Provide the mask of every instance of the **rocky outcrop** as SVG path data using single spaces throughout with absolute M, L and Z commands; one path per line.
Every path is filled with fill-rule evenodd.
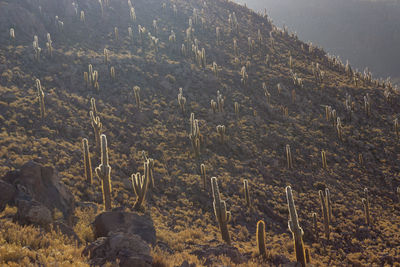
M 101 214 L 96 217 L 93 223 L 94 234 L 97 239 L 86 247 L 82 254 L 89 256 L 91 265 L 101 265 L 108 261 L 119 261 L 121 266 L 129 266 L 146 267 L 151 266 L 152 258 L 150 255 L 150 244 L 153 245 L 156 243 L 156 234 L 153 222 L 149 216 L 133 213 L 121 211 L 109 211 Z
M 72 194 L 60 180 L 55 170 L 51 167 L 45 167 L 33 161 L 29 161 L 20 168 L 22 169 L 9 172 L 0 180 L 0 210 L 7 204 L 18 206 L 18 211 L 16 215 L 16 219 L 23 224 L 34 224 L 42 226 L 48 226 L 52 221 L 54 211 L 58 211 L 62 213 L 65 222 L 70 222 L 74 212 L 74 199 Z
M 16 189 L 10 184 L 1 180 L 0 181 L 0 211 L 2 211 L 8 203 L 12 202 L 16 194 Z
M 152 258 L 150 255 L 150 246 L 138 235 L 130 233 L 118 232 L 110 232 L 107 237 L 101 237 L 87 246 L 83 252 L 84 255 L 89 256 L 91 265 L 100 266 L 108 262 L 114 262 L 118 260 L 121 267 L 128 267 L 132 266 L 139 267 L 150 267 L 152 262 Z
M 35 207 L 35 210 L 39 205 L 39 203 L 51 212 L 55 210 L 60 211 L 67 222 L 71 219 L 74 211 L 74 197 L 64 184 L 62 184 L 55 170 L 51 167 L 45 167 L 33 161 L 30 161 L 23 165 L 20 170 L 11 171 L 4 176 L 1 180 L 8 185 L 6 187 L 13 187 L 15 191 L 13 198 L 8 199 L 7 203 L 13 204 L 19 207 L 21 204 L 25 212 L 27 207 Z M 29 206 L 25 201 L 32 202 Z
M 156 240 L 156 234 L 154 226 L 152 221 L 150 217 L 145 215 L 141 215 L 134 213 L 119 211 L 111 211 L 102 213 L 95 218 L 93 225 L 94 230 L 95 238 L 108 236 L 109 232 L 120 232 L 136 234 L 140 236 L 143 240 L 153 245 L 155 244 Z

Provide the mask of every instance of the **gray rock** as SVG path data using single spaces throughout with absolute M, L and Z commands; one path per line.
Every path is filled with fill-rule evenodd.
M 15 204 L 19 200 L 37 201 L 52 211 L 56 209 L 63 213 L 63 218 L 69 222 L 74 212 L 74 198 L 72 194 L 64 184 L 62 184 L 55 170 L 51 167 L 45 167 L 33 161 L 29 161 L 28 163 L 24 164 L 20 170 L 8 172 L 2 179 L 15 187 L 17 191 L 14 201 Z
M 108 237 L 101 237 L 90 244 L 84 249 L 83 254 L 90 257 L 90 265 L 101 266 L 107 262 L 119 260 L 121 267 L 128 267 L 132 266 L 139 267 L 152 267 L 152 258 L 150 255 L 150 246 L 138 235 L 121 232 L 110 232 Z
M 93 223 L 95 238 L 107 236 L 111 232 L 117 232 L 117 231 L 139 235 L 143 240 L 153 245 L 155 244 L 156 240 L 156 234 L 154 226 L 152 221 L 150 217 L 145 215 L 141 215 L 134 213 L 119 211 L 108 211 L 110 212 L 105 212 L 98 215 Z
M 2 211 L 8 203 L 9 204 L 13 200 L 16 194 L 16 191 L 15 187 L 10 184 L 0 180 L 0 211 Z
M 32 224 L 48 228 L 52 222 L 52 216 L 50 210 L 39 202 L 35 201 L 22 200 L 18 200 L 17 204 L 18 210 L 16 215 L 16 219 L 23 224 Z

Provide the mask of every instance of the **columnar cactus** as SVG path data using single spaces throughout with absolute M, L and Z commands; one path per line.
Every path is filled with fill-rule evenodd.
M 85 12 L 82 10 L 80 13 L 80 21 L 84 23 L 85 23 Z
M 340 141 L 344 140 L 342 138 L 342 126 L 340 118 L 341 117 L 337 117 L 337 122 L 336 124 L 337 134 Z
M 148 160 L 149 170 L 150 178 L 149 176 L 150 181 L 150 185 L 153 190 L 155 188 L 154 173 L 154 167 L 155 163 L 154 159 L 150 158 Z
M 109 50 L 106 48 L 105 47 L 103 52 L 104 56 L 104 60 L 105 64 L 108 64 L 109 62 Z
M 52 42 L 50 33 L 47 33 L 47 39 L 46 48 L 47 46 L 49 56 L 52 57 L 53 51 Z
M 38 62 L 40 59 L 41 48 L 39 46 L 38 38 L 35 34 L 33 44 L 33 48 L 35 52 L 35 58 Z
M 265 241 L 265 225 L 264 221 L 260 220 L 257 224 L 257 229 L 256 233 L 257 241 L 257 245 L 259 253 L 263 258 L 265 258 L 267 257 Z
M 394 128 L 397 140 L 398 138 L 399 140 L 399 124 L 398 119 L 397 117 L 394 121 Z
M 249 208 L 251 207 L 251 203 L 249 190 L 248 185 L 248 180 L 246 179 L 245 178 L 243 182 L 244 188 L 244 193 L 246 204 Z
M 116 41 L 120 40 L 119 39 L 119 32 L 117 27 L 114 27 L 114 36 Z
M 328 188 L 325 188 L 326 204 L 327 202 L 328 216 L 329 222 L 333 221 L 332 220 L 332 204 L 331 199 L 330 192 Z
M 41 119 L 44 119 L 45 115 L 45 108 L 44 97 L 44 93 L 42 89 L 40 80 L 38 79 L 35 80 L 36 84 L 38 99 L 39 100 L 40 112 Z
M 327 169 L 328 168 L 327 163 L 326 157 L 326 153 L 323 149 L 321 152 L 322 164 L 323 169 Z
M 366 113 L 367 116 L 369 117 L 371 113 L 371 103 L 370 98 L 368 92 L 366 96 L 364 96 L 364 109 Z
M 292 233 L 296 255 L 296 261 L 302 265 L 304 267 L 306 266 L 305 255 L 303 240 L 303 235 L 304 233 L 302 229 L 299 224 L 297 213 L 293 198 L 291 186 L 287 186 L 286 189 L 286 194 L 289 212 L 289 218 L 288 223 L 289 229 Z
M 400 204 L 400 186 L 398 186 L 397 189 L 397 196 Z
M 217 94 L 217 107 L 219 112 L 223 112 L 224 108 L 224 99 L 222 95 L 219 91 L 218 89 Z
M 12 40 L 16 39 L 15 38 L 15 32 L 14 28 L 10 28 L 9 33 L 11 41 Z
M 94 113 L 96 112 L 97 113 L 96 111 L 90 111 L 89 115 L 90 115 L 91 122 L 94 132 L 96 145 L 97 151 L 100 151 L 101 147 L 101 137 L 100 139 L 102 128 L 102 123 L 100 122 L 100 118 L 99 116 L 95 117 Z
M 131 7 L 130 10 L 130 17 L 132 22 L 135 22 L 136 20 L 136 15 L 134 7 Z
M 235 102 L 234 105 L 234 111 L 237 116 L 239 115 L 239 106 L 238 102 Z
M 149 163 L 147 160 L 144 164 L 144 175 L 141 175 L 139 172 L 135 174 L 132 174 L 131 178 L 134 191 L 134 192 L 136 196 L 136 200 L 134 205 L 134 209 L 137 210 L 142 210 L 143 208 L 143 204 L 145 200 L 149 184 L 149 180 L 150 172 Z
M 213 202 L 214 212 L 220 228 L 222 239 L 230 246 L 231 242 L 227 224 L 230 221 L 231 217 L 231 213 L 227 210 L 225 201 L 221 200 L 220 198 L 220 194 L 218 186 L 218 182 L 216 177 L 212 177 L 211 179 L 212 191 L 214 200 Z
M 206 168 L 205 164 L 202 164 L 200 165 L 201 175 L 203 183 L 204 190 L 206 190 L 207 185 L 206 178 Z
M 365 198 L 362 199 L 363 206 L 364 208 L 365 222 L 368 226 L 371 225 L 370 212 L 370 204 L 368 194 L 368 190 L 366 187 L 364 190 Z
M 92 184 L 93 183 L 92 174 L 92 169 L 90 155 L 88 143 L 88 141 L 85 137 L 83 140 L 82 138 L 82 143 L 84 155 L 84 167 L 85 177 L 88 184 Z
M 292 169 L 293 167 L 292 155 L 291 154 L 290 146 L 288 143 L 286 146 L 286 156 L 288 169 Z
M 112 65 L 112 67 L 110 67 L 110 76 L 112 80 L 115 80 L 116 76 L 115 73 L 115 69 Z
M 95 170 L 95 172 L 98 177 L 101 181 L 103 197 L 104 208 L 107 212 L 108 211 L 112 209 L 112 200 L 111 191 L 112 193 L 111 185 L 111 181 L 110 176 L 111 172 L 111 168 L 109 164 L 107 141 L 106 135 L 102 134 L 101 137 L 101 163 Z
M 217 77 L 218 79 L 218 66 L 216 62 L 214 60 L 212 68 L 213 70 L 213 72 L 216 78 Z
M 363 166 L 363 157 L 362 153 L 359 153 L 358 158 L 358 159 L 360 166 Z
M 140 87 L 138 86 L 134 86 L 133 89 L 136 102 L 136 105 L 139 110 L 141 107 L 140 97 L 139 93 L 140 91 Z
M 219 133 L 220 139 L 220 141 L 223 145 L 225 138 L 226 127 L 223 125 L 218 125 L 216 128 L 218 135 Z
M 186 99 L 183 95 L 183 89 L 181 88 L 179 88 L 178 101 L 178 103 L 180 107 L 183 114 L 185 113 L 185 109 Z
M 244 66 L 242 66 L 240 74 L 241 74 L 241 82 L 243 86 L 245 86 L 247 82 L 248 78 L 248 73 L 247 75 L 246 67 Z
M 211 108 L 214 114 L 216 113 L 217 109 L 217 102 L 216 102 L 213 100 L 212 99 L 210 103 L 211 107 Z
M 323 216 L 324 221 L 325 235 L 326 239 L 329 240 L 330 233 L 329 220 L 329 212 L 327 206 L 327 199 L 322 190 L 319 190 L 319 195 L 321 204 L 321 208 Z
M 190 132 L 189 137 L 191 141 L 193 150 L 196 157 L 199 157 L 200 153 L 200 138 L 201 138 L 199 129 L 198 120 L 194 118 L 194 113 L 191 113 L 190 120 Z
M 91 98 L 90 103 L 91 101 L 91 110 L 93 113 L 94 118 L 97 118 L 97 112 L 96 103 L 94 98 Z

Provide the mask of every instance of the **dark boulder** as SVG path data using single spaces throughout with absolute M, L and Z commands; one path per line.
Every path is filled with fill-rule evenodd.
M 153 222 L 149 216 L 145 215 L 141 215 L 134 213 L 119 211 L 112 211 L 99 214 L 95 219 L 93 225 L 94 230 L 95 238 L 108 236 L 109 232 L 118 232 L 130 233 L 138 235 L 145 241 L 153 245 L 156 243 L 156 234 Z

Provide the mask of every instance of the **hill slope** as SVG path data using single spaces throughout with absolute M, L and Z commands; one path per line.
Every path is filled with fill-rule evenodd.
M 223 243 L 214 214 L 210 183 L 204 191 L 200 173 L 200 163 L 206 164 L 207 182 L 211 176 L 217 177 L 221 193 L 232 215 L 229 230 L 233 244 L 243 256 L 242 264 L 264 265 L 256 254 L 256 221 L 265 220 L 267 249 L 273 255 L 268 261 L 277 264 L 295 260 L 291 235 L 287 227 L 288 212 L 284 188 L 288 185 L 292 187 L 300 223 L 304 231 L 304 240 L 316 265 L 345 265 L 388 264 L 399 262 L 399 200 L 395 190 L 400 184 L 398 162 L 399 147 L 393 126 L 399 109 L 397 92 L 393 91 L 390 84 L 377 83 L 366 75 L 352 72 L 334 58 L 325 56 L 324 51 L 299 41 L 297 37 L 271 25 L 268 19 L 232 2 L 222 1 L 170 1 L 144 0 L 132 1 L 137 19 L 132 19 L 127 1 L 103 1 L 102 7 L 95 1 L 75 1 L 76 12 L 71 1 L 66 0 L 55 3 L 51 1 L 0 1 L 1 48 L 0 53 L 0 103 L 1 151 L 0 177 L 31 159 L 56 168 L 78 203 L 92 202 L 102 209 L 101 184 L 96 176 L 93 187 L 85 183 L 81 139 L 89 139 L 93 167 L 101 164 L 89 115 L 91 97 L 96 99 L 97 109 L 109 146 L 113 206 L 132 211 L 136 199 L 130 179 L 132 173 L 143 172 L 142 151 L 155 160 L 154 171 L 155 188 L 149 191 L 145 206 L 154 221 L 160 253 L 177 255 L 169 258 L 172 264 L 181 264 L 183 259 L 200 264 L 215 264 L 228 261 L 224 257 L 207 262 L 203 252 Z M 327 187 L 330 191 L 332 203 L 331 235 L 329 242 L 323 235 L 323 219 L 318 193 Z M 201 155 L 195 156 L 189 136 L 191 112 L 198 120 L 201 137 Z M 84 83 L 84 75 L 90 63 L 98 73 L 98 89 Z M 364 222 L 363 207 L 364 188 L 368 188 L 372 226 L 368 227 Z M 40 79 L 45 97 L 45 118 L 41 120 L 35 80 Z M 252 205 L 251 210 L 246 207 L 243 189 L 243 179 L 248 179 Z M 210 100 L 216 101 L 219 93 L 224 102 L 223 112 L 212 112 Z M 184 115 L 177 104 L 178 88 L 182 88 L 186 102 Z M 33 35 L 37 35 L 42 52 L 38 61 L 32 46 Z M 319 239 L 314 237 L 311 212 L 318 214 Z M 285 145 L 290 145 L 293 168 L 287 168 Z M 217 124 L 227 127 L 223 143 L 216 130 Z M 140 86 L 140 108 L 136 105 L 133 86 Z M 46 35 L 49 31 L 53 49 L 51 57 L 46 48 Z M 322 168 L 321 151 L 326 151 L 327 168 Z M 15 39 L 9 38 L 8 31 L 12 27 L 15 31 Z M 138 26 L 147 28 L 141 37 Z M 128 37 L 128 26 L 132 28 L 133 38 Z M 335 110 L 326 118 L 328 106 Z M 340 117 L 340 139 L 336 117 Z M 213 70 L 213 62 L 217 64 L 217 76 Z M 108 60 L 104 54 L 105 47 L 109 51 Z M 109 75 L 113 66 L 115 78 Z M 203 47 L 206 60 L 202 61 Z M 237 52 L 233 41 L 237 39 Z M 235 114 L 235 101 L 239 110 Z

